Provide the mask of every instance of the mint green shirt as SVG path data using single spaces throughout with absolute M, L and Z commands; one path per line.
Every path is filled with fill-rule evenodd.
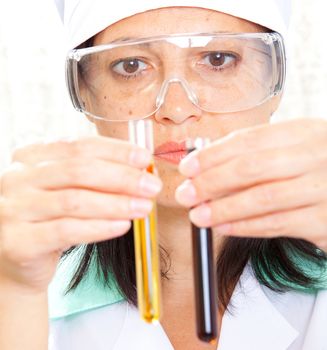
M 66 258 L 61 261 L 57 269 L 55 276 L 48 289 L 49 303 L 49 314 L 51 319 L 56 319 L 104 306 L 116 303 L 124 300 L 123 296 L 119 293 L 118 289 L 113 281 L 111 289 L 104 285 L 97 275 L 96 270 L 95 262 L 92 260 L 89 271 L 83 279 L 78 287 L 73 291 L 65 295 L 65 291 L 79 263 L 83 250 L 83 246 L 67 256 Z

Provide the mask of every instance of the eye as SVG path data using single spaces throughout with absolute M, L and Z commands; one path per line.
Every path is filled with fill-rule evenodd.
M 148 68 L 147 64 L 139 59 L 135 58 L 127 58 L 125 59 L 120 60 L 117 62 L 112 64 L 112 70 L 116 73 L 124 77 L 134 77 L 141 73 Z
M 216 52 L 212 52 L 210 53 L 205 55 L 203 61 L 200 63 L 206 65 L 210 68 L 214 70 L 221 70 L 226 68 L 236 63 L 237 57 L 234 55 L 230 53 Z

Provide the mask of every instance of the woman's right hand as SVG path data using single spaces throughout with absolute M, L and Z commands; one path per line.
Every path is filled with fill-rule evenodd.
M 151 161 L 151 154 L 147 151 L 127 142 L 98 136 L 74 141 L 61 141 L 45 144 L 31 145 L 15 151 L 12 164 L 0 179 L 0 278 L 25 288 L 42 292 L 46 290 L 54 274 L 62 252 L 73 245 L 84 244 L 111 239 L 122 235 L 130 229 L 130 219 L 146 216 L 152 208 L 152 198 L 161 191 L 161 181 L 157 177 L 143 171 Z

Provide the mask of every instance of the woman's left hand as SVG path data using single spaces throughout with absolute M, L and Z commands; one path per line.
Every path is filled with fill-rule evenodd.
M 268 238 L 284 236 L 305 239 L 315 244 L 327 252 L 327 121 L 318 119 L 300 119 L 280 123 L 263 125 L 247 129 L 238 130 L 223 138 L 214 142 L 208 147 L 202 150 L 193 152 L 180 163 L 180 172 L 189 178 L 176 190 L 176 198 L 179 203 L 187 207 L 191 207 L 190 220 L 199 227 L 212 227 L 215 232 L 225 235 Z

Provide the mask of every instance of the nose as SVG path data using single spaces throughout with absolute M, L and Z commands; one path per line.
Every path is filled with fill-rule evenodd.
M 197 105 L 197 98 L 195 94 L 191 89 L 186 82 L 181 79 L 174 78 L 164 82 L 158 95 L 156 103 L 157 105 L 157 110 L 154 117 L 159 123 L 167 123 L 172 122 L 179 125 L 188 119 L 193 119 L 197 120 L 201 117 L 202 111 Z

